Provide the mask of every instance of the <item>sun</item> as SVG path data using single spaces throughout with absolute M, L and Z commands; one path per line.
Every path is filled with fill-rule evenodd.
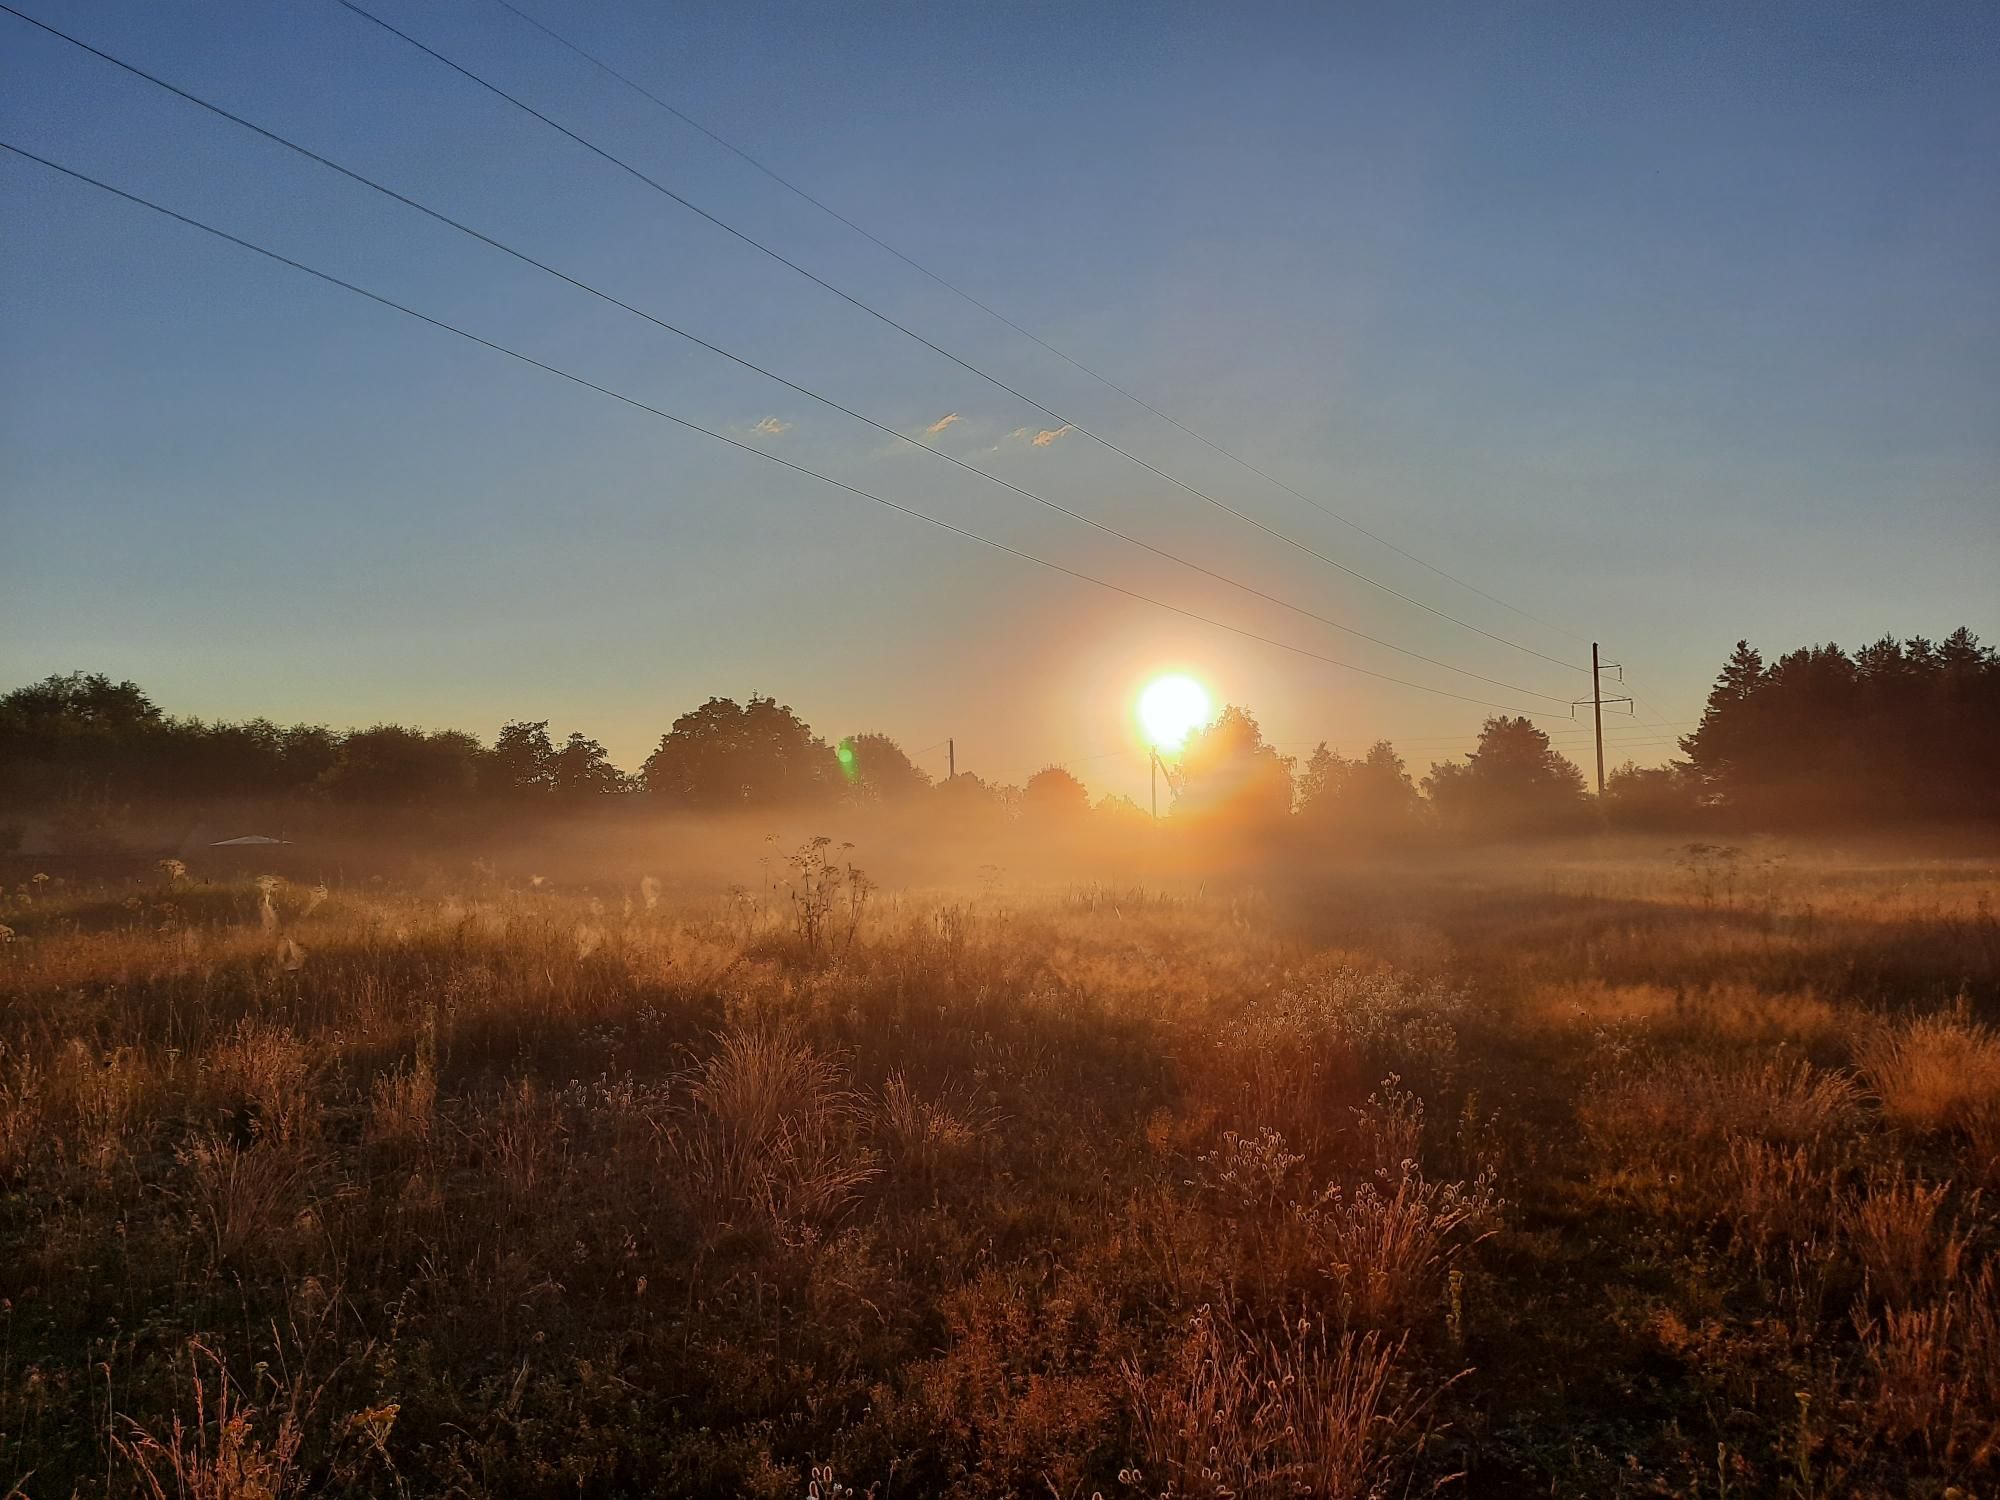
M 1210 696 L 1198 681 L 1186 675 L 1175 674 L 1158 677 L 1149 683 L 1140 694 L 1137 704 L 1137 716 L 1149 744 L 1159 750 L 1179 750 L 1193 730 L 1206 724 L 1210 715 Z

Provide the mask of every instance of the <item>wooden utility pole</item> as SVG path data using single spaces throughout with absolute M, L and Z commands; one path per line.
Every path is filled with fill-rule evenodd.
M 948 749 L 948 779 L 955 779 L 955 739 L 948 739 L 947 743 Z
M 1617 663 L 1601 663 L 1598 643 L 1592 642 L 1592 670 L 1593 689 L 1591 699 L 1574 701 L 1578 705 L 1588 701 L 1592 707 L 1595 749 L 1597 794 L 1601 802 L 1605 792 L 1605 779 L 1602 716 L 1604 704 L 1632 704 L 1633 700 L 1628 696 L 1605 697 L 1602 692 L 1601 670 L 1616 670 L 1622 684 L 1622 665 Z
M 1598 643 L 1592 642 L 1593 706 L 1597 794 L 1601 800 L 1605 790 L 1605 780 L 1602 723 L 1602 703 Z
M 1161 778 L 1165 777 L 1171 797 L 1178 795 L 1180 785 L 1173 770 L 1166 766 L 1156 747 L 1149 748 L 1149 759 L 1152 781 L 1152 815 L 1155 822 L 1159 819 L 1158 800 L 1158 789 Z

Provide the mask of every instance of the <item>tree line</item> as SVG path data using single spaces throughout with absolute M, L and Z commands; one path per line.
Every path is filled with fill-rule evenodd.
M 1694 792 L 1704 803 L 1756 822 L 1773 825 L 1991 818 L 2000 814 L 2000 654 L 1962 626 L 1938 643 L 1920 636 L 1901 641 L 1887 636 L 1850 654 L 1831 644 L 1804 647 L 1769 661 L 1741 640 L 1718 676 L 1700 725 L 1681 742 Z
M 1528 718 L 1488 718 L 1474 750 L 1415 777 L 1387 740 L 1350 760 L 1321 744 L 1302 764 L 1269 745 L 1249 710 L 1228 706 L 1173 758 L 1169 817 L 1180 826 L 1293 833 L 1354 845 L 1387 845 L 1438 835 L 1469 839 L 1568 833 L 1600 826 L 1667 830 L 2000 816 L 2000 655 L 1963 628 L 1941 641 L 1884 639 L 1850 654 L 1831 644 L 1805 647 L 1770 662 L 1742 641 L 1722 667 L 1698 728 L 1679 742 L 1685 758 L 1657 768 L 1626 764 L 1610 774 L 1602 801 L 1589 795 L 1583 775 Z M 905 804 L 924 797 L 941 813 L 1073 822 L 1139 823 L 1148 815 L 1125 797 L 1092 799 L 1069 771 L 1051 765 L 1019 787 L 990 784 L 969 773 L 935 782 L 888 734 L 860 733 L 830 743 L 774 697 L 713 698 L 676 718 L 643 764 L 628 775 L 585 733 L 551 736 L 548 721 L 509 721 L 489 745 L 470 733 L 383 724 L 340 732 L 319 725 L 208 721 L 165 714 L 137 684 L 75 671 L 0 696 L 0 810 L 12 815 L 81 806 L 277 797 L 359 806 L 560 810 L 628 802 L 699 811 Z

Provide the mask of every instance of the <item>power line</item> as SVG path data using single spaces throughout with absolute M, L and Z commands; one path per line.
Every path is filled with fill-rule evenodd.
M 1112 391 L 1258 477 L 1419 566 L 1519 616 L 1582 643 L 1583 634 L 1520 607 L 1398 545 L 1225 448 L 1167 412 L 1038 335 L 988 303 L 885 240 L 737 144 L 510 0 L 493 0 L 502 8 L 742 161 L 789 192 L 944 289 Z M 1647 727 L 1662 728 L 1658 720 L 1641 720 Z
M 1386 740 L 1396 745 L 1408 744 L 1413 745 L 1457 743 L 1478 738 L 1478 731 L 1468 731 L 1463 733 L 1419 736 L 1408 736 L 1391 733 L 1373 733 L 1369 741 Z M 1586 727 L 1569 730 L 1543 730 L 1544 735 L 1553 743 L 1574 743 L 1580 740 L 1587 743 L 1592 732 Z M 1668 742 L 1664 737 L 1650 733 L 1643 736 L 1618 738 L 1606 735 L 1606 745 L 1630 744 L 1635 745 Z M 1291 745 L 1305 744 L 1305 741 L 1285 742 Z
M 342 176 L 722 358 L 899 441 L 932 454 L 957 467 L 1114 538 L 1319 623 L 1429 665 L 1515 693 L 1565 704 L 1569 699 L 1485 675 L 1405 647 L 1322 614 L 1149 542 L 1009 481 L 740 356 L 602 290 L 341 163 L 2 2 L 0 10 L 107 63 Z
M 915 271 L 1100 384 L 1252 474 L 1391 551 L 1462 588 L 1525 619 L 1580 642 L 1588 638 L 1515 605 L 1422 558 L 1299 490 L 1207 437 L 1165 411 L 1061 349 L 888 242 L 593 53 L 508 0 L 494 0 L 501 7 L 738 158 L 774 182 Z
M 865 313 L 1050 418 L 1169 483 L 1328 566 L 1468 631 L 1569 670 L 1589 670 L 1460 618 L 1390 586 L 1261 521 L 1169 473 L 948 350 L 701 207 L 653 177 L 487 79 L 350 0 L 334 2 L 525 113 L 713 225 Z
M 999 541 L 794 462 L 465 329 L 213 225 L 8 142 L 0 140 L 0 149 L 311 277 L 460 338 L 771 463 L 1010 556 L 1226 632 L 1341 669 L 1449 699 L 1533 717 L 1553 717 L 1536 711 L 1479 699 L 1366 668 L 1214 618 Z

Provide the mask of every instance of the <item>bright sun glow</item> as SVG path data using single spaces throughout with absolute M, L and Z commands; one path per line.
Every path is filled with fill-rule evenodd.
M 1146 686 L 1138 700 L 1137 715 L 1149 743 L 1161 750 L 1178 750 L 1193 730 L 1206 724 L 1210 715 L 1210 699 L 1205 689 L 1193 678 L 1183 675 L 1170 675 L 1155 679 Z

